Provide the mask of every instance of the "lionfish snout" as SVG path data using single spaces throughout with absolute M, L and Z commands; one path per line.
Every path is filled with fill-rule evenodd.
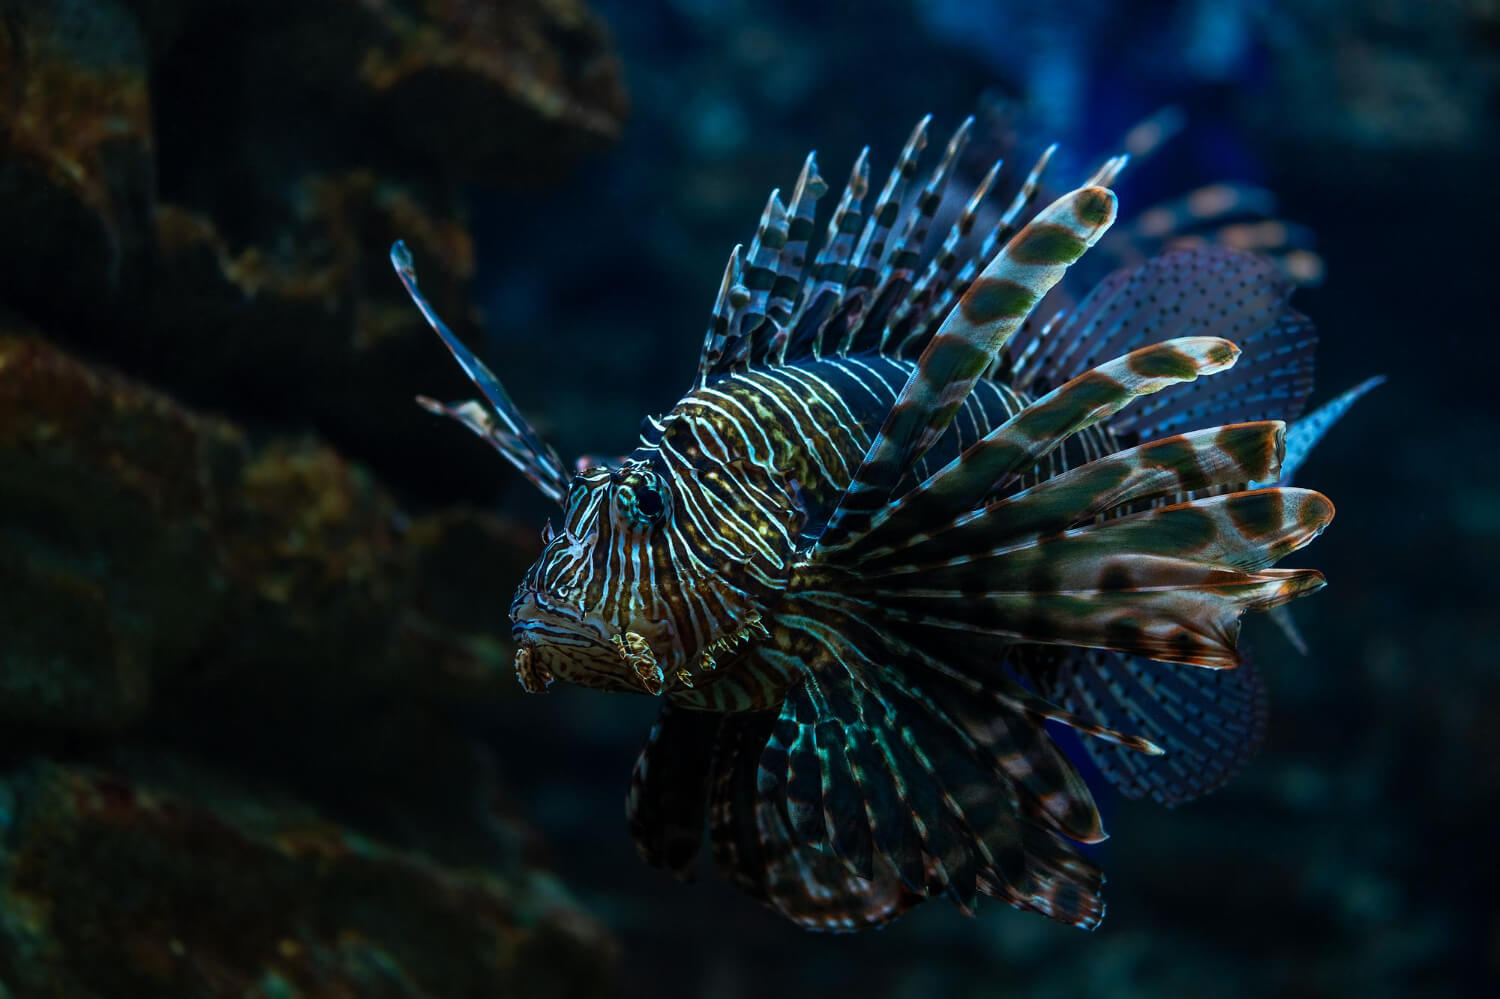
M 597 616 L 588 614 L 577 598 L 570 593 L 538 587 L 530 579 L 518 589 L 511 608 L 516 655 L 514 666 L 519 683 L 529 693 L 545 692 L 555 678 L 587 687 L 661 693 L 664 678 L 648 642 L 635 632 L 608 628 Z

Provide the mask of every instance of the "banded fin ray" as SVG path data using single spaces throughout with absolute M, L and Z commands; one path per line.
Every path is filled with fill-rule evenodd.
M 829 521 L 817 545 L 821 549 L 832 548 L 865 529 L 871 516 L 889 499 L 901 475 L 939 438 L 977 381 L 1042 296 L 1060 280 L 1066 268 L 1103 234 L 1115 217 L 1116 203 L 1113 193 L 1102 187 L 1085 187 L 1072 192 L 1041 211 L 984 270 L 927 345 Z
M 1193 576 L 1189 565 L 1251 573 L 1267 567 L 1315 539 L 1333 518 L 1333 506 L 1321 493 L 1296 487 L 1275 487 L 1206 497 L 1154 508 L 1057 533 L 1012 535 L 1001 511 L 993 511 L 930 543 L 916 543 L 891 554 L 862 560 L 857 569 L 863 581 L 908 576 L 922 585 L 944 583 L 1022 590 L 1043 580 L 1058 591 L 1127 588 L 1127 584 L 1178 585 L 1167 580 Z M 1112 558 L 1120 564 L 1104 578 L 1091 582 L 1077 567 L 1107 564 Z
M 975 597 L 961 589 L 871 590 L 868 595 L 886 600 L 889 619 L 924 627 L 1025 642 L 1107 649 L 1174 663 L 1229 669 L 1239 664 L 1237 645 L 1240 617 L 1247 611 L 1265 611 L 1322 588 L 1324 580 L 1317 571 L 1268 569 L 1252 574 L 1227 574 L 1218 581 L 1190 565 L 1167 566 L 1168 571 L 1181 571 L 1176 583 L 1117 590 L 1098 588 L 1068 592 L 998 592 Z
M 977 705 L 972 712 L 951 709 L 965 694 L 934 700 L 925 684 L 909 685 L 897 679 L 901 671 L 878 670 L 864 652 L 880 642 L 868 624 L 852 613 L 836 627 L 811 626 L 822 635 L 823 652 L 797 658 L 806 679 L 791 693 L 777 723 L 787 734 L 768 743 L 759 778 L 760 800 L 778 803 L 794 835 L 845 862 L 858 876 L 897 878 L 905 892 L 920 898 L 943 893 L 967 912 L 977 891 L 1081 925 L 1091 925 L 1099 909 L 1092 865 L 1076 864 L 1066 876 L 1079 882 L 1060 894 L 1071 901 L 1053 904 L 1048 886 L 1061 875 L 1054 861 L 1072 851 L 1058 838 L 1063 833 L 1092 841 L 1102 837 L 1092 800 L 1079 776 L 1033 723 L 1016 714 L 1012 726 L 995 716 L 994 704 Z M 801 778 L 786 745 L 802 738 L 791 733 L 816 725 L 820 750 L 831 749 L 819 791 L 824 828 L 794 818 L 809 803 L 797 800 Z
M 760 797 L 757 787 L 762 758 L 778 716 L 773 712 L 753 712 L 726 717 L 713 756 L 714 773 L 710 811 L 710 834 L 716 866 L 739 888 L 805 929 L 841 933 L 886 924 L 924 899 L 905 890 L 887 867 L 872 872 L 872 878 L 861 878 L 843 860 L 797 839 L 775 800 Z
M 898 500 L 869 516 L 866 531 L 829 552 L 824 544 L 825 556 L 847 563 L 860 557 L 861 552 L 933 529 L 979 507 L 995 493 L 1079 431 L 1115 414 L 1138 398 L 1233 366 L 1240 353 L 1228 340 L 1205 337 L 1174 340 L 1146 347 L 1089 370 L 1024 408 Z

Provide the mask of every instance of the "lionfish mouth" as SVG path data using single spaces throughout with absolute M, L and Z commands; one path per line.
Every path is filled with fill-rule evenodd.
M 517 593 L 510 609 L 516 646 L 514 668 L 518 682 L 527 693 L 545 693 L 555 678 L 553 669 L 560 669 L 566 679 L 571 679 L 569 669 L 562 669 L 564 657 L 581 665 L 609 659 L 609 639 L 585 617 L 568 613 L 560 606 L 546 599 L 534 588 L 522 587 Z
M 615 668 L 605 671 L 611 679 L 617 679 L 621 673 L 648 695 L 659 696 L 670 686 L 692 689 L 698 677 L 714 672 L 740 654 L 755 640 L 769 637 L 770 633 L 758 614 L 753 613 L 700 651 L 696 670 L 686 667 L 677 669 L 668 677 L 646 637 L 632 630 L 624 630 L 605 639 L 588 633 L 579 622 L 571 622 L 569 627 L 557 629 L 531 618 L 516 630 L 515 673 L 522 688 L 529 693 L 545 693 L 556 678 L 545 662 L 548 653 L 606 662 Z

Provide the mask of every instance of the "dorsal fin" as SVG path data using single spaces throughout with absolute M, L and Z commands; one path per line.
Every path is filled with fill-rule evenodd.
M 810 337 L 812 356 L 820 356 L 828 347 L 824 340 L 827 318 L 844 298 L 849 278 L 852 272 L 850 263 L 856 244 L 856 238 L 862 227 L 862 203 L 869 186 L 869 147 L 864 147 L 856 160 L 847 183 L 828 225 L 823 245 L 816 256 L 811 273 L 811 287 L 804 299 L 804 312 L 797 318 L 792 337 L 794 341 Z
M 1043 170 L 1054 149 L 1045 150 L 1006 209 L 982 239 L 973 231 L 998 177 L 999 163 L 956 208 L 956 216 L 935 259 L 924 258 L 929 232 L 942 206 L 974 126 L 972 117 L 962 122 L 947 142 L 943 156 L 923 181 L 918 175 L 919 157 L 928 140 L 929 115 L 914 127 L 867 216 L 862 205 L 870 184 L 869 149 L 860 152 L 815 253 L 809 254 L 817 201 L 828 189 L 818 171 L 816 154 L 808 154 L 789 200 L 771 193 L 748 251 L 732 256 L 711 318 L 695 387 L 744 365 L 780 365 L 823 356 L 874 353 L 911 357 L 930 339 L 940 321 L 983 266 L 1031 214 Z M 1109 160 L 1096 177 L 1108 179 L 1124 160 Z
M 1045 209 L 1015 237 L 975 281 L 933 337 L 870 446 L 817 545 L 820 549 L 837 545 L 866 526 L 872 514 L 888 501 L 901 476 L 942 434 L 972 388 L 1041 297 L 1060 280 L 1066 268 L 1103 234 L 1115 217 L 1116 199 L 1108 189 L 1091 186 L 1072 191 Z
M 991 260 L 997 248 L 1013 237 L 1037 198 L 1045 171 L 1057 149 L 1055 143 L 1043 151 L 998 222 L 987 235 L 977 251 L 969 256 L 955 276 L 922 313 L 920 318 L 913 316 L 898 339 L 895 330 L 887 329 L 882 333 L 882 344 L 893 345 L 896 356 L 915 356 L 926 343 L 938 324 L 948 315 L 954 301 L 964 294 L 981 268 Z

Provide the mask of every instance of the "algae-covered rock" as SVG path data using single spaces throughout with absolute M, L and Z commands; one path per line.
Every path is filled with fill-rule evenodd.
M 174 2 L 170 0 L 35 0 L 0 21 L 0 208 L 13 236 L 0 243 L 0 300 L 61 342 L 78 345 L 196 405 L 289 430 L 314 429 L 401 488 L 437 497 L 494 493 L 506 476 L 497 463 L 473 461 L 479 446 L 433 426 L 408 408 L 412 395 L 458 393 L 464 386 L 391 273 L 386 251 L 398 237 L 411 244 L 434 304 L 462 335 L 473 338 L 478 327 L 468 292 L 474 267 L 465 209 L 467 184 L 553 183 L 577 158 L 614 140 L 626 111 L 619 67 L 600 22 L 577 0 L 509 0 L 505 2 Z
M 454 510 L 411 521 L 364 470 L 313 441 L 285 438 L 254 447 L 234 425 L 184 409 L 161 393 L 73 358 L 33 335 L 0 334 L 0 615 L 5 641 L 0 683 L 0 717 L 10 722 L 75 730 L 124 727 L 142 718 L 158 692 L 192 698 L 200 711 L 255 699 L 282 704 L 355 702 L 380 694 L 482 704 L 512 692 L 506 612 L 510 585 L 535 540 L 488 516 Z
M 213 537 L 246 457 L 243 437 L 228 424 L 188 414 L 164 397 L 118 377 L 93 370 L 32 336 L 0 335 L 0 626 L 4 668 L 0 670 L 0 719 L 81 729 L 121 726 L 138 717 L 147 706 L 153 686 L 202 649 L 225 612 L 229 586 Z
M 388 247 L 403 238 L 418 259 L 425 293 L 461 337 L 478 338 L 466 201 L 469 184 L 551 184 L 575 161 L 615 139 L 625 111 L 620 69 L 600 23 L 579 0 L 221 0 L 38 0 L 0 6 L 0 209 L 8 231 L 0 246 L 0 996 L 563 996 L 600 994 L 609 974 L 613 944 L 541 869 L 547 845 L 518 817 L 494 755 L 476 735 L 515 692 L 507 611 L 513 583 L 540 545 L 534 532 L 450 499 L 493 497 L 509 473 L 480 442 L 412 406 L 415 393 L 454 397 L 469 390 L 390 270 Z
M 155 163 L 145 39 L 129 9 L 114 0 L 33 0 L 6 6 L 0 26 L 0 198 L 8 236 L 0 244 L 0 302 L 72 321 L 88 321 L 129 306 L 151 257 L 151 210 Z
M 509 995 L 551 997 L 603 995 L 614 952 L 604 931 L 544 874 L 504 874 L 447 868 L 417 853 L 397 850 L 351 832 L 288 798 L 255 794 L 200 775 L 163 781 L 65 765 L 36 762 L 0 781 L 0 978 L 17 994 L 87 997 L 265 996 L 455 997 Z

